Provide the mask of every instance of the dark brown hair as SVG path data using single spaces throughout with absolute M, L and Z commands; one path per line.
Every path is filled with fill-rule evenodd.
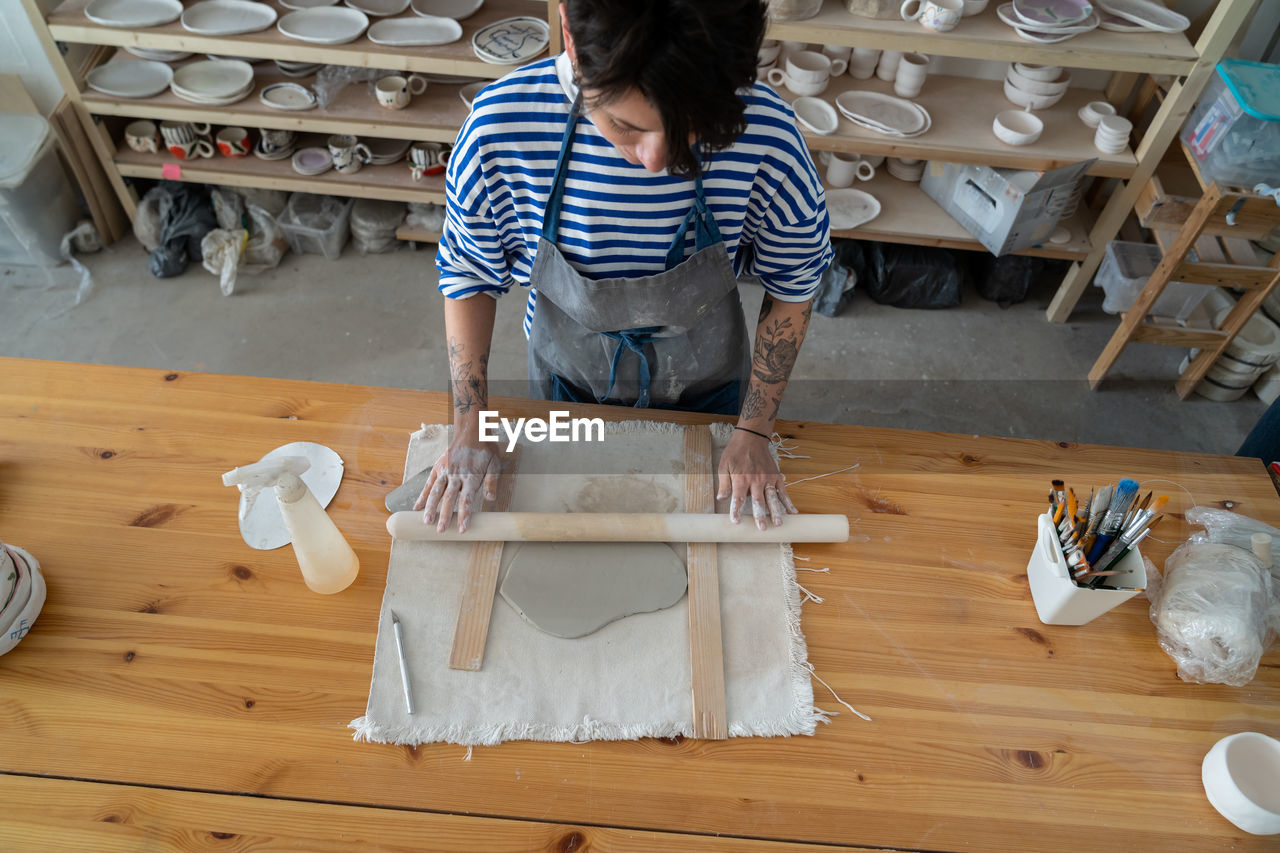
M 762 0 L 564 0 L 576 55 L 579 86 L 593 90 L 593 102 L 587 106 L 605 105 L 633 89 L 641 92 L 661 116 L 669 154 L 668 170 L 675 175 L 694 176 L 700 173 L 699 159 L 687 144 L 691 133 L 706 154 L 729 146 L 746 130 L 745 106 L 738 91 L 754 84 L 758 52 L 765 32 L 766 5 Z

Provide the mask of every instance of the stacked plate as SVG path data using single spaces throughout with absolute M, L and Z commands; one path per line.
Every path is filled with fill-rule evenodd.
M 123 49 L 129 53 L 143 59 L 165 62 L 173 62 L 182 60 L 192 56 L 190 52 L 161 49 L 127 46 Z
M 306 176 L 315 176 L 323 173 L 332 168 L 333 164 L 331 155 L 327 148 L 317 147 L 308 147 L 296 151 L 292 157 L 292 167 L 296 173 Z
M 1150 0 L 1095 0 L 1096 4 L 1104 13 L 1100 25 L 1102 29 L 1123 32 L 1146 32 L 1150 31 L 1175 33 L 1184 31 L 1191 25 L 1188 18 Z
M 997 15 L 1002 21 L 1012 27 L 1019 36 L 1028 41 L 1044 44 L 1061 42 L 1098 28 L 1101 22 L 1089 0 L 1013 0 L 997 7 Z
M 95 67 L 85 77 L 87 85 L 94 90 L 113 97 L 134 98 L 145 98 L 159 94 L 170 87 L 174 71 L 164 62 L 145 60 L 119 60 Z
M 903 181 L 917 183 L 921 181 L 926 161 L 917 159 L 889 157 L 886 161 L 885 168 L 891 176 Z
M 223 106 L 235 103 L 247 97 L 254 88 L 254 74 L 251 64 L 238 60 L 202 60 L 181 67 L 174 72 L 170 88 L 177 97 L 194 103 L 212 106 Z
M 847 91 L 836 97 L 836 105 L 842 115 L 857 125 L 884 135 L 906 138 L 919 136 L 931 129 L 931 116 L 925 108 L 912 101 L 868 91 Z
M 42 608 L 46 597 L 46 586 L 37 561 L 30 553 L 19 547 L 0 543 L 0 655 L 9 651 L 25 636 Z
M 281 17 L 277 23 L 277 29 L 286 37 L 317 44 L 331 45 L 348 43 L 360 37 L 369 26 L 369 19 L 363 12 L 347 7 L 321 6 L 293 11 Z
M 364 143 L 368 148 L 371 156 L 368 165 L 389 165 L 403 160 L 411 143 L 407 140 L 379 138 L 364 139 Z
M 1031 110 L 1043 109 L 1053 106 L 1063 98 L 1071 82 L 1071 75 L 1060 66 L 1045 66 L 1020 63 L 1011 63 L 1007 70 L 1004 85 L 1004 91 L 1008 100 L 1020 107 Z
M 323 63 L 317 63 L 275 60 L 275 64 L 284 75 L 291 77 L 303 77 L 310 76 L 323 67 Z
M 305 87 L 295 83 L 278 83 L 265 87 L 259 97 L 260 102 L 267 106 L 277 109 L 291 111 L 303 111 L 312 109 L 317 106 L 317 99 L 314 93 Z
M 462 20 L 479 10 L 483 4 L 483 0 L 411 0 L 413 12 L 424 17 L 436 16 Z

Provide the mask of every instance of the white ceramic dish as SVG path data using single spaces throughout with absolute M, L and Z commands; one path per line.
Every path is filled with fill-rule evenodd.
M 1017 110 L 1005 110 L 995 116 L 992 129 L 995 136 L 1003 142 L 1012 146 L 1022 146 L 1031 144 L 1038 140 L 1044 129 L 1043 121 L 1031 113 Z
M 330 6 L 305 9 L 291 12 L 281 17 L 276 28 L 287 37 L 311 43 L 331 45 L 348 43 L 359 38 L 369 26 L 369 19 L 365 14 L 352 8 Z
M 1007 73 L 1007 79 L 1022 91 L 1037 95 L 1054 95 L 1063 93 L 1070 86 L 1071 76 L 1068 72 L 1062 72 L 1059 78 L 1051 81 L 1047 81 L 1029 78 L 1023 75 L 1014 68 L 1010 68 Z
M 845 117 L 864 127 L 891 135 L 914 136 L 924 133 L 931 125 L 931 119 L 925 109 L 912 101 L 868 91 L 847 91 L 836 97 L 836 106 Z
M 1038 95 L 1022 91 L 1018 88 L 1006 77 L 1003 85 L 1006 98 L 1019 107 L 1035 109 L 1044 109 L 1052 106 L 1059 102 L 1065 94 L 1065 90 L 1053 95 Z
M 90 20 L 103 26 L 135 29 L 152 27 L 169 23 L 180 18 L 183 12 L 183 4 L 178 0 L 92 0 L 85 8 L 85 14 Z
M 1093 8 L 1089 0 L 1012 0 L 1008 5 L 1016 19 L 1029 25 L 1041 27 L 1052 27 L 1072 25 L 1085 20 L 1093 13 Z
M 881 205 L 874 196 L 864 191 L 855 189 L 833 189 L 825 191 L 831 230 L 849 230 L 854 229 L 874 219 L 881 212 Z
M 280 0 L 282 6 L 291 10 L 300 10 L 325 7 L 337 5 L 341 0 Z
M 382 138 L 370 138 L 364 141 L 370 153 L 369 165 L 388 165 L 403 160 L 411 142 L 407 140 L 402 140 Z
M 250 95 L 254 88 L 253 83 L 243 89 L 221 97 L 212 97 L 194 96 L 179 90 L 172 90 L 175 95 L 181 99 L 204 106 L 225 106 L 237 103 Z
M 0 613 L 8 606 L 13 598 L 17 579 L 18 567 L 7 550 L 0 546 Z
M 1062 66 L 1052 66 L 1021 63 L 1012 63 L 1011 67 L 1021 75 L 1032 80 L 1051 82 L 1059 78 L 1064 70 Z
M 314 93 L 305 87 L 295 83 L 277 83 L 267 87 L 260 93 L 259 100 L 263 104 L 276 109 L 291 111 L 303 111 L 313 109 L 317 106 L 317 99 Z
M 253 149 L 254 156 L 260 159 L 270 161 L 280 160 L 290 158 L 294 154 L 295 146 L 291 144 L 287 147 L 274 152 L 268 153 L 262 148 L 263 142 L 260 135 Z
M 461 20 L 466 18 L 473 14 L 482 7 L 484 0 L 412 0 L 411 5 L 414 12 L 419 15 L 445 17 Z
M 1207 753 L 1202 763 L 1202 782 L 1207 797 L 1215 809 L 1239 829 L 1254 835 L 1270 835 L 1280 833 L 1280 741 L 1258 732 L 1242 732 L 1222 738 Z
M 491 81 L 485 80 L 481 80 L 462 86 L 459 92 L 460 97 L 469 110 L 471 110 L 474 99 L 483 88 Z
M 377 44 L 388 46 L 422 46 L 446 44 L 459 40 L 462 36 L 462 27 L 456 20 L 444 17 L 404 17 L 386 19 L 376 22 L 368 30 L 368 39 Z
M 812 132 L 821 135 L 829 135 L 835 132 L 838 126 L 839 117 L 835 109 L 827 101 L 813 97 L 799 97 L 793 102 L 792 106 L 797 120 L 803 127 Z
M 1184 32 L 1190 25 L 1190 20 L 1186 17 L 1150 0 L 1097 0 L 1097 4 L 1104 12 L 1140 25 L 1145 29 L 1170 33 Z
M 379 17 L 391 16 L 399 14 L 409 7 L 409 0 L 344 0 L 345 5 L 370 16 Z
M 12 588 L 6 596 L 7 601 L 0 603 L 0 638 L 7 634 L 5 630 L 19 612 L 23 610 L 30 598 L 33 584 L 33 573 L 30 569 L 29 565 L 14 546 L 0 546 L 4 551 L 12 576 Z
M 526 61 L 540 54 L 549 44 L 549 29 L 546 21 L 539 18 L 523 16 L 505 19 L 481 28 L 473 35 L 472 44 L 475 54 L 483 61 L 493 64 L 509 65 Z
M 1109 13 L 1103 13 L 1101 17 L 1100 29 L 1117 32 L 1132 33 L 1151 32 L 1147 28 L 1142 25 Z
M 1071 33 L 1063 35 L 1052 35 L 1043 33 L 1039 33 L 1021 28 L 1015 28 L 1015 33 L 1024 40 L 1039 44 L 1050 44 L 1059 43 L 1074 38 L 1075 34 Z
M 308 147 L 296 151 L 292 156 L 292 166 L 294 171 L 305 176 L 315 176 L 330 170 L 333 164 L 331 155 L 327 148 L 317 147 Z
M 7 653 L 23 639 L 34 623 L 46 600 L 47 590 L 45 581 L 35 558 L 23 549 L 13 546 L 7 546 L 19 555 L 25 562 L 31 582 L 30 592 L 22 609 L 14 612 L 8 622 L 0 627 L 0 655 Z
M 1020 31 L 1051 36 L 1072 36 L 1082 34 L 1097 28 L 1100 23 L 1100 19 L 1092 13 L 1081 20 L 1067 24 L 1052 24 L 1032 23 L 1021 19 L 1015 13 L 1016 7 L 1014 3 L 1005 3 L 997 8 L 997 15 L 1002 22 Z
M 1078 115 L 1084 124 L 1092 128 L 1096 128 L 1103 117 L 1116 115 L 1115 107 L 1105 101 L 1092 101 L 1080 108 Z
M 86 76 L 86 83 L 94 90 L 113 97 L 132 98 L 147 98 L 158 94 L 169 88 L 174 72 L 170 66 L 162 62 L 146 60 L 118 60 L 95 67 Z
M 242 92 L 253 85 L 254 73 L 252 66 L 240 60 L 203 60 L 182 66 L 173 73 L 172 88 L 177 95 L 199 100 L 220 100 Z
M 277 60 L 276 64 L 279 71 L 286 76 L 296 78 L 307 77 L 314 74 L 323 67 L 323 64 L 317 63 L 282 63 Z
M 237 35 L 261 31 L 271 26 L 277 19 L 276 10 L 267 4 L 245 0 L 203 0 L 186 9 L 181 16 L 181 23 L 184 29 L 200 35 L 215 36 Z
M 150 48 L 145 48 L 130 46 L 125 46 L 125 51 L 139 58 L 163 62 L 176 62 L 192 56 L 190 52 Z

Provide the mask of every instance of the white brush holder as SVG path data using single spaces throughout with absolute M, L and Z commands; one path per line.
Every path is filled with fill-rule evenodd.
M 1081 625 L 1091 621 L 1138 594 L 1146 587 L 1146 570 L 1139 549 L 1135 547 L 1111 568 L 1119 574 L 1103 577 L 1103 584 L 1122 589 L 1091 589 L 1079 586 L 1070 578 L 1069 567 L 1050 515 L 1046 513 L 1039 516 L 1037 541 L 1027 567 L 1028 579 L 1037 613 L 1042 623 L 1058 625 Z

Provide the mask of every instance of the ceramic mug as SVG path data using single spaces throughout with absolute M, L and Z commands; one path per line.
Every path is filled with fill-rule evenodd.
M 775 86 L 783 85 L 795 95 L 812 97 L 820 94 L 825 91 L 829 83 L 829 78 L 815 82 L 795 79 L 779 68 L 775 67 L 768 71 L 766 77 L 769 83 Z
M 411 175 L 414 181 L 420 181 L 423 175 L 433 175 L 443 172 L 450 156 L 451 146 L 444 143 L 434 142 L 414 142 L 408 152 L 408 160 L 410 164 Z
M 894 82 L 897 72 L 903 53 L 902 51 L 882 50 L 875 72 L 876 77 L 887 82 Z
M 376 83 L 375 90 L 377 99 L 380 105 L 392 109 L 402 109 L 408 106 L 413 95 L 420 95 L 427 89 L 427 83 L 425 79 L 416 75 L 408 78 L 397 75 L 380 78 Z
M 218 149 L 225 157 L 241 157 L 246 155 L 250 152 L 252 145 L 248 130 L 242 127 L 227 127 L 217 133 L 215 139 Z
M 281 152 L 292 147 L 296 139 L 295 131 L 259 128 L 260 137 L 259 146 L 262 152 L 269 155 Z
M 898 65 L 894 83 L 894 93 L 903 98 L 912 98 L 920 94 L 922 87 L 927 75 L 930 61 L 928 56 L 918 53 L 904 53 Z
M 964 0 L 904 0 L 900 10 L 902 20 L 911 21 L 918 20 L 924 27 L 939 32 L 950 31 L 956 27 L 964 13 Z M 916 10 L 913 14 L 907 11 L 912 4 L 916 4 Z
M 175 121 L 166 121 L 161 124 L 160 131 L 169 153 L 176 158 L 182 160 L 212 157 L 215 152 L 214 146 L 206 137 L 212 127 L 207 123 L 195 123 Z
M 868 79 L 874 75 L 881 56 L 881 49 L 854 47 L 851 52 L 848 62 L 848 74 L 857 79 Z
M 356 136 L 349 134 L 331 135 L 327 141 L 328 149 L 335 169 L 339 172 L 345 174 L 353 174 L 359 171 L 363 165 L 372 159 L 371 150 L 364 144 L 359 142 Z
M 140 120 L 129 123 L 125 129 L 125 139 L 129 148 L 140 153 L 156 153 L 160 150 L 161 138 L 157 127 L 152 121 Z
M 872 165 L 856 154 L 844 154 L 837 152 L 832 152 L 828 163 L 826 180 L 828 185 L 834 188 L 841 188 L 850 186 L 854 180 L 867 181 L 875 177 L 876 171 Z

